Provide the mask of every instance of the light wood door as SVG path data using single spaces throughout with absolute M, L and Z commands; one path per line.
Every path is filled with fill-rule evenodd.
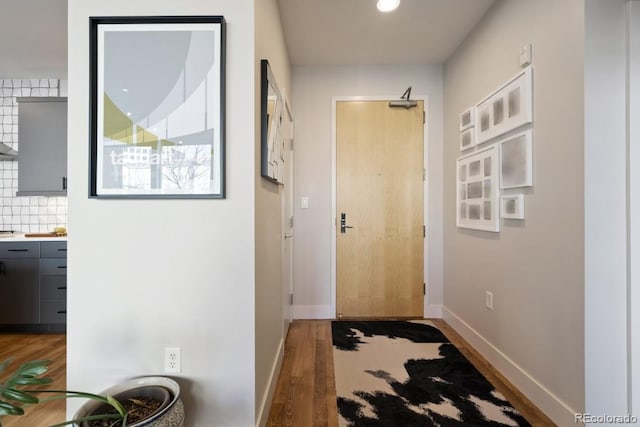
M 337 218 L 336 317 L 372 317 L 423 316 L 423 208 L 423 146 L 424 106 L 421 100 L 415 109 L 390 108 L 387 101 L 343 101 L 336 104 Z M 341 232 L 341 214 L 346 216 L 346 225 L 351 227 Z

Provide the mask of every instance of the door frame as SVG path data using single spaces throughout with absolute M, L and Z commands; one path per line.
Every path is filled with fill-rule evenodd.
M 284 103 L 286 118 L 289 122 L 290 130 L 290 134 L 286 136 L 285 140 L 287 145 L 284 149 L 289 151 L 289 163 L 286 167 L 287 180 L 282 192 L 281 203 L 281 220 L 282 228 L 281 251 L 281 278 L 284 283 L 288 282 L 288 290 L 284 285 L 282 287 L 284 302 L 283 312 L 284 322 L 283 340 L 286 340 L 289 326 L 293 318 L 293 287 L 294 240 L 295 235 L 293 219 L 294 215 L 294 150 L 295 128 L 294 120 L 288 100 L 285 98 Z M 289 252 L 287 258 L 285 246 L 289 244 Z
M 330 318 L 336 317 L 337 279 L 337 242 L 336 237 L 338 220 L 336 215 L 337 201 L 337 139 L 336 112 L 337 102 L 350 101 L 389 101 L 398 99 L 397 95 L 390 96 L 331 96 L 331 215 L 332 221 L 330 241 L 330 278 L 331 282 L 330 287 Z M 429 264 L 430 233 L 428 233 L 424 240 L 423 263 L 423 282 L 427 283 Z M 423 182 L 423 218 L 424 224 L 428 225 L 428 209 L 430 201 L 428 195 L 428 183 L 426 178 Z M 428 121 L 423 126 L 423 166 L 426 170 L 428 163 Z M 412 99 L 424 102 L 425 117 L 428 117 L 429 105 L 427 95 L 414 95 Z M 424 296 L 423 307 L 423 317 L 427 317 L 428 299 L 428 291 Z

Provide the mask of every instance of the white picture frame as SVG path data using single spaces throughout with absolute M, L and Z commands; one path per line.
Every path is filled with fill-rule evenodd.
M 505 195 L 501 196 L 500 201 L 500 214 L 501 218 L 508 219 L 525 219 L 524 208 L 524 194 L 515 194 L 513 195 Z
M 459 138 L 459 145 L 460 151 L 465 151 L 472 148 L 476 145 L 475 142 L 475 129 L 472 127 L 461 132 Z
M 533 121 L 533 111 L 532 94 L 533 82 L 531 65 L 520 71 L 517 75 L 510 79 L 477 104 L 475 117 L 476 137 L 476 145 L 482 144 L 517 128 Z
M 461 113 L 459 119 L 459 128 L 460 132 L 461 132 L 471 127 L 475 126 L 475 106 L 471 106 Z
M 497 144 L 500 148 L 500 188 L 503 189 L 529 187 L 533 185 L 533 163 L 532 159 L 533 155 L 532 130 L 527 128 L 527 130 L 513 134 L 500 140 Z
M 480 151 L 459 157 L 456 162 L 456 223 L 457 227 L 494 232 L 499 232 L 500 228 L 499 213 L 499 199 L 498 148 L 495 144 Z

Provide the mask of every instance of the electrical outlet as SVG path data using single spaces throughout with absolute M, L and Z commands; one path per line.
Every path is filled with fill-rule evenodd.
M 486 309 L 493 310 L 493 293 L 489 291 L 486 291 L 485 300 Z
M 164 370 L 166 373 L 177 372 L 181 372 L 181 347 L 173 347 L 171 348 L 165 348 Z

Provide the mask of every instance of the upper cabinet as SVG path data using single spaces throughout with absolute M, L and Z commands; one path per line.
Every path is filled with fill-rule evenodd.
M 18 136 L 19 148 L 18 187 L 17 196 L 63 196 L 67 194 L 67 97 L 20 97 L 17 98 L 19 109 Z

